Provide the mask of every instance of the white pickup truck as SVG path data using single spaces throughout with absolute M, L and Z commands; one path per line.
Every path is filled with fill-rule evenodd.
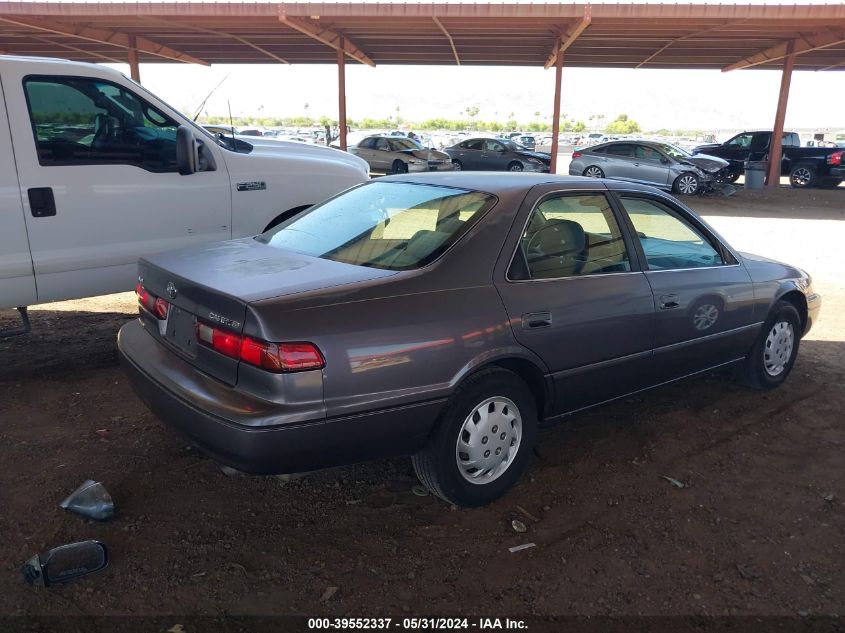
M 294 213 L 368 179 L 368 166 L 363 160 L 332 148 L 280 141 L 262 143 L 212 135 L 119 72 L 102 66 L 51 59 L 0 56 L 0 309 L 127 290 L 135 283 L 138 256 L 199 243 L 255 235 Z

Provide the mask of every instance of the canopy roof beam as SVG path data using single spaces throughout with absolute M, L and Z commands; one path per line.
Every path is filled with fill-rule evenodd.
M 320 26 L 312 20 L 287 16 L 282 5 L 279 14 L 279 21 L 293 29 L 336 50 L 342 51 L 349 57 L 368 66 L 375 67 L 375 62 L 371 59 L 356 45 L 343 35 Z
M 671 40 L 634 67 L 635 69 L 639 69 L 657 57 L 663 52 L 675 44 L 693 38 L 715 31 L 723 29 L 729 26 L 734 26 L 748 21 L 743 19 L 742 21 L 732 22 L 718 25 L 681 36 Z
M 59 47 L 60 48 L 92 56 L 111 63 L 125 63 L 125 60 L 120 59 L 96 52 L 86 50 L 67 43 L 62 43 L 48 37 L 32 35 L 33 40 Z
M 133 48 L 129 34 L 118 31 L 111 31 L 83 25 L 35 18 L 0 16 L 0 21 L 11 24 L 59 35 L 69 36 L 93 42 L 112 45 L 116 47 L 128 50 Z M 202 65 L 210 65 L 205 61 L 187 54 L 143 37 L 135 37 L 135 48 L 141 52 L 171 60 Z
M 566 32 L 561 35 L 553 48 L 544 65 L 545 70 L 549 68 L 556 63 L 557 57 L 566 51 L 575 41 L 582 32 L 590 26 L 592 20 L 591 13 L 591 7 L 589 4 L 584 7 L 584 14 L 580 21 L 571 26 Z
M 447 38 L 449 42 L 457 64 L 458 66 L 462 65 L 455 45 L 453 39 L 451 35 L 436 15 L 431 18 Z
M 792 54 L 797 55 L 840 44 L 845 43 L 845 30 L 830 29 L 821 32 L 803 35 L 791 40 L 785 41 L 723 68 L 723 72 L 748 68 L 783 59 Z M 795 51 L 790 54 L 790 50 Z

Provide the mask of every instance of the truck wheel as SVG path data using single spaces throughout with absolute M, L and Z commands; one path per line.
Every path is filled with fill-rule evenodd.
M 694 195 L 700 192 L 700 180 L 694 173 L 686 172 L 677 177 L 673 184 L 672 188 L 675 193 L 679 193 L 685 195 Z
M 583 176 L 595 178 L 603 178 L 606 176 L 600 167 L 596 166 L 589 166 L 583 171 Z
M 789 180 L 792 187 L 797 188 L 808 188 L 813 186 L 816 181 L 816 177 L 815 170 L 811 167 L 803 165 L 799 165 L 792 169 L 789 176 Z
M 537 423 L 537 407 L 533 395 L 525 383 L 515 373 L 499 368 L 490 368 L 471 375 L 455 391 L 445 406 L 436 427 L 426 447 L 412 458 L 416 474 L 428 490 L 449 503 L 462 506 L 479 506 L 488 504 L 506 493 L 517 481 L 525 469 L 536 439 Z
M 402 174 L 408 172 L 408 168 L 407 164 L 403 161 L 398 159 L 393 162 L 391 172 L 393 174 Z
M 778 301 L 772 308 L 768 317 L 761 329 L 754 346 L 736 370 L 736 378 L 744 385 L 761 390 L 774 389 L 785 381 L 793 366 L 797 356 L 801 335 L 801 320 L 797 310 L 790 302 Z

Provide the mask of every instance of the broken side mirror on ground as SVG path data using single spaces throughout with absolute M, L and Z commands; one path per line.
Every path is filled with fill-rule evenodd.
M 111 517 L 114 513 L 114 503 L 110 495 L 102 483 L 91 480 L 87 480 L 59 504 L 63 509 L 73 512 L 87 518 L 103 521 Z
M 26 581 L 30 584 L 37 584 L 45 587 L 70 581 L 75 579 L 104 569 L 108 563 L 108 551 L 104 543 L 92 540 L 59 546 L 49 551 L 43 556 L 36 555 L 27 561 L 21 568 L 22 573 Z

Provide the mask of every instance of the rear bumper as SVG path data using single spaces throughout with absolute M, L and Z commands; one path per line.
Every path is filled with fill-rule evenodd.
M 830 176 L 836 178 L 845 179 L 845 166 L 841 167 L 832 167 L 830 170 Z
M 321 408 L 315 408 L 309 420 L 300 407 L 294 413 L 285 405 L 266 401 L 247 395 L 204 374 L 168 350 L 147 333 L 137 320 L 122 327 L 118 336 L 118 349 L 121 362 L 137 394 L 162 421 L 215 460 L 245 472 L 264 474 L 302 472 L 381 457 L 413 453 L 422 447 L 444 401 L 440 400 L 341 418 L 325 418 Z

